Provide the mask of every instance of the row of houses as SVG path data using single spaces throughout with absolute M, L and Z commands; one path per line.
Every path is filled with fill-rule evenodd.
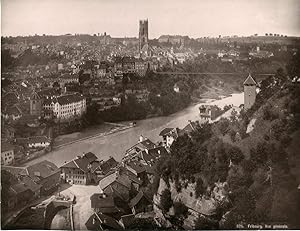
M 5 200 L 1 199 L 3 204 L 6 209 L 11 210 L 17 207 L 23 206 L 32 201 L 42 196 L 49 195 L 58 189 L 60 182 L 60 170 L 56 165 L 51 162 L 44 160 L 44 161 L 25 167 L 2 166 L 1 171 L 4 175 L 6 171 L 10 176 L 10 183 L 2 186 L 2 190 L 5 190 Z M 11 179 L 14 178 L 15 180 Z
M 111 229 L 124 229 L 129 228 L 132 223 L 137 220 L 137 214 L 151 212 L 153 208 L 152 196 L 146 191 L 148 185 L 153 183 L 154 173 L 154 169 L 157 162 L 161 155 L 168 155 L 167 150 L 163 147 L 157 145 L 147 138 L 141 136 L 138 142 L 127 150 L 126 151 L 123 159 L 117 166 L 109 171 L 99 182 L 99 186 L 102 192 L 91 196 L 91 208 L 93 209 L 94 213 L 92 217 L 92 228 Z
M 29 150 L 43 149 L 49 147 L 51 143 L 51 139 L 46 136 L 30 136 L 32 137 L 22 138 L 17 138 L 12 142 L 1 142 L 1 165 L 7 166 L 8 165 L 13 165 L 15 162 L 17 158 L 18 160 L 16 153 L 16 149 Z

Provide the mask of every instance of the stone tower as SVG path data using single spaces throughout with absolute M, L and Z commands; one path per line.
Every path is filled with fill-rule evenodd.
M 251 108 L 255 101 L 256 97 L 256 88 L 257 84 L 253 77 L 249 74 L 247 78 L 246 79 L 243 84 L 244 86 L 244 109 L 246 110 L 250 108 Z
M 36 115 L 40 116 L 42 113 L 42 100 L 40 96 L 35 92 L 34 92 L 31 97 L 30 100 L 30 114 L 32 115 Z
M 139 23 L 139 51 L 140 53 L 142 49 L 145 44 L 148 44 L 148 19 L 146 20 L 140 20 Z

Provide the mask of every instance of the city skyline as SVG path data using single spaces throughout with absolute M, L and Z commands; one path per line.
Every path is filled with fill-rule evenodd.
M 291 36 L 300 36 L 299 18 L 300 12 L 300 1 L 294 0 L 238 1 L 234 0 L 216 1 L 202 1 L 192 0 L 187 2 L 181 1 L 172 1 L 168 0 L 160 1 L 154 0 L 150 2 L 133 0 L 122 1 L 118 0 L 109 1 L 99 0 L 88 0 L 84 1 L 80 0 L 51 1 L 47 0 L 42 1 L 32 0 L 21 1 L 19 0 L 3 0 L 1 8 L 2 14 L 2 36 L 24 36 L 37 34 L 60 35 L 69 33 L 74 34 L 96 34 L 105 32 L 113 37 L 138 37 L 138 24 L 140 19 L 149 19 L 149 38 L 153 39 L 165 34 L 176 35 L 186 35 L 194 38 L 206 36 L 215 37 L 219 35 L 226 36 L 234 35 L 243 36 L 247 36 L 255 34 L 262 35 L 266 33 L 273 33 Z

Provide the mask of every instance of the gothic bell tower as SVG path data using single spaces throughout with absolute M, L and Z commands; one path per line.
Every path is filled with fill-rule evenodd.
M 146 20 L 140 20 L 139 23 L 139 51 L 140 53 L 144 45 L 148 44 L 148 19 Z

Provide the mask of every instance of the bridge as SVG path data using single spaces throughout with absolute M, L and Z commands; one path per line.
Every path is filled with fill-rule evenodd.
M 70 223 L 71 227 L 69 228 L 73 231 L 74 230 L 73 209 L 73 202 L 74 198 L 69 198 L 57 197 L 53 196 L 45 201 L 35 206 L 29 206 L 22 210 L 17 216 L 12 218 L 12 219 L 6 226 L 7 229 L 27 229 L 33 227 L 40 229 L 50 229 L 51 223 L 54 217 L 60 210 L 68 208 L 70 215 Z M 28 223 L 31 219 L 27 219 L 31 216 L 35 218 L 34 224 Z M 24 222 L 25 219 L 25 223 Z M 24 225 L 25 224 L 25 228 Z
M 179 75 L 245 75 L 248 73 L 239 73 L 235 72 L 231 73 L 223 72 L 172 72 L 166 71 L 168 72 L 158 71 L 160 72 L 154 71 L 154 73 L 159 74 Z M 275 75 L 275 73 L 252 73 L 252 75 L 258 76 L 256 75 L 262 76 L 266 76 Z

